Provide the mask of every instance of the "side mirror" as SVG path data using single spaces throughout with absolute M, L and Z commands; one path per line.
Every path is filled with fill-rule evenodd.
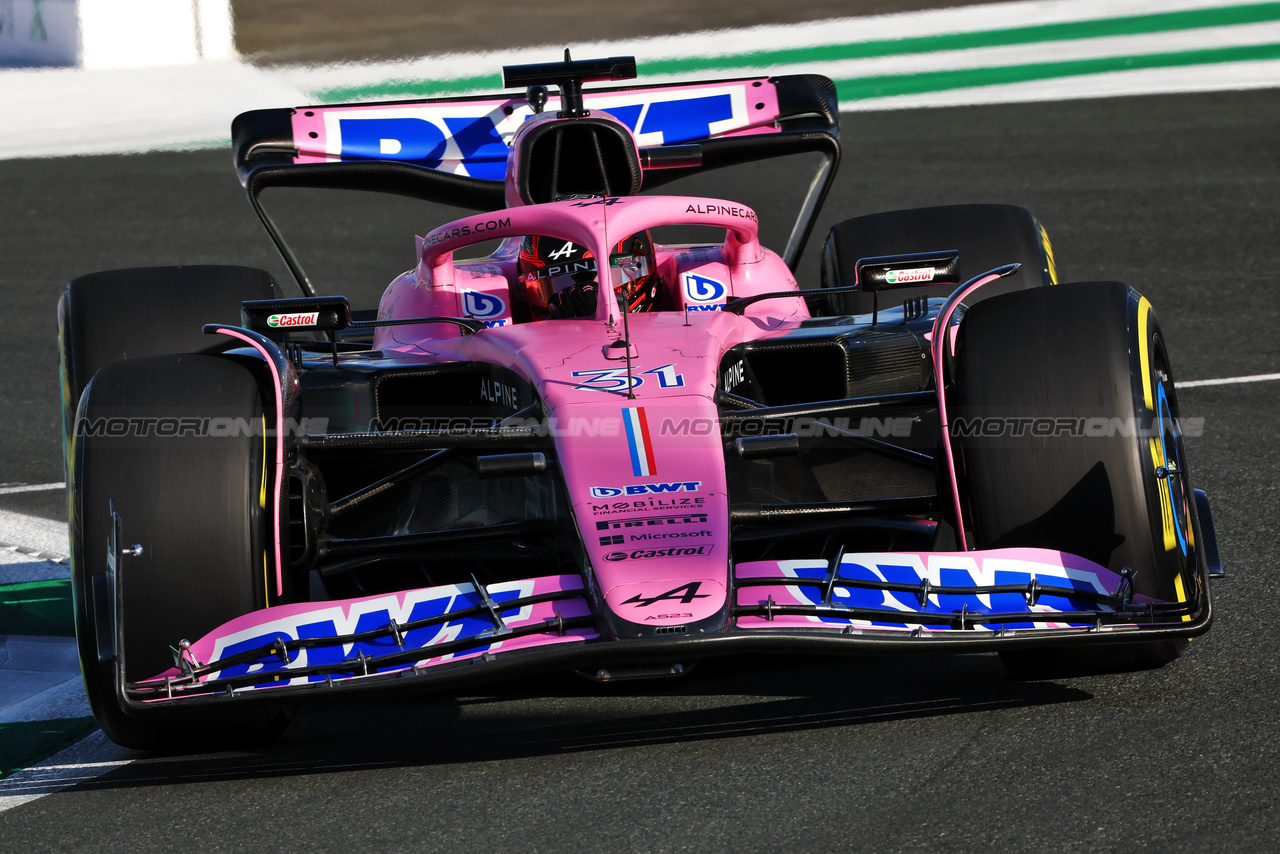
M 241 308 L 242 321 L 247 328 L 262 333 L 296 330 L 316 330 L 330 332 L 346 329 L 352 322 L 351 310 L 347 299 L 341 296 L 333 297 L 316 297 L 276 300 L 243 301 Z
M 858 290 L 869 292 L 905 287 L 925 286 L 946 284 L 959 285 L 959 251 L 947 250 L 912 254 L 876 257 L 860 259 L 855 264 L 856 286 Z

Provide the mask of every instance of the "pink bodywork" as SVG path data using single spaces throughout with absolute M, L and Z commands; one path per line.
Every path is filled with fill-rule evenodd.
M 481 362 L 508 369 L 532 384 L 543 406 L 587 558 L 585 577 L 559 576 L 489 586 L 490 595 L 562 592 L 571 598 L 506 613 L 507 624 L 535 632 L 487 646 L 487 652 L 597 639 L 592 630 L 553 631 L 556 619 L 584 615 L 603 607 L 633 624 L 652 627 L 686 625 L 722 613 L 737 579 L 778 578 L 778 585 L 739 587 L 734 605 L 803 605 L 811 602 L 788 578 L 819 570 L 822 561 L 761 561 L 731 566 L 728 492 L 722 435 L 715 398 L 723 355 L 736 345 L 790 331 L 810 317 L 804 299 L 783 297 L 753 303 L 742 315 L 721 311 L 728 300 L 799 288 L 790 270 L 776 254 L 760 245 L 757 214 L 743 204 L 717 199 L 670 196 L 582 198 L 522 207 L 508 190 L 509 208 L 449 222 L 417 240 L 415 266 L 389 284 L 378 309 L 379 320 L 470 316 L 486 327 L 470 335 L 449 323 L 377 327 L 372 347 L 392 361 Z M 602 260 L 623 238 L 648 229 L 683 223 L 725 229 L 719 245 L 655 247 L 662 284 L 657 312 L 623 315 L 612 287 L 599 287 L 595 317 L 517 323 L 521 294 L 514 250 L 521 236 L 537 234 L 581 244 Z M 842 563 L 874 574 L 879 561 L 911 565 L 917 577 L 945 587 L 944 573 L 964 572 L 977 583 L 990 584 L 996 573 L 1017 573 L 1053 587 L 1076 584 L 1101 595 L 1117 589 L 1120 579 L 1102 567 L 1061 552 L 1018 548 L 993 552 L 848 554 Z M 190 647 L 195 663 L 220 659 L 233 644 L 275 633 L 291 638 L 305 621 L 331 621 L 340 635 L 352 632 L 359 615 L 375 612 L 403 624 L 417 603 L 479 596 L 473 585 L 462 584 L 359 599 L 280 606 L 245 615 L 219 628 Z M 342 159 L 341 118 L 354 112 L 366 118 L 417 119 L 447 130 L 447 120 L 488 115 L 496 133 L 509 140 L 531 114 L 522 97 L 485 100 L 298 109 L 292 122 L 299 163 Z M 773 83 L 762 79 L 585 94 L 586 106 L 597 112 L 643 105 L 634 122 L 641 147 L 672 141 L 645 138 L 643 116 L 653 102 L 722 93 L 731 96 L 735 117 L 713 130 L 719 136 L 774 132 L 779 109 Z M 802 615 L 740 616 L 730 630 L 828 629 L 842 621 Z M 466 159 L 452 138 L 439 154 L 441 170 L 469 175 Z M 491 256 L 468 260 L 454 257 L 466 247 L 497 239 L 504 242 Z M 852 619 L 843 628 L 856 633 L 902 630 Z M 935 326 L 933 359 L 940 364 L 947 319 Z M 888 615 L 909 611 L 886 593 L 881 599 Z M 304 662 L 288 662 L 273 685 L 290 684 L 287 671 Z M 425 652 L 419 667 L 442 663 Z M 438 638 L 450 639 L 447 623 Z
M 716 614 L 725 604 L 729 555 L 728 498 L 715 392 L 721 354 L 737 344 L 786 329 L 810 317 L 802 299 L 783 298 L 756 303 L 742 316 L 701 308 L 681 281 L 689 272 L 724 285 L 726 299 L 797 289 L 794 277 L 778 255 L 760 246 L 756 213 L 741 204 L 715 199 L 676 197 L 626 197 L 602 202 L 565 201 L 477 215 L 442 226 L 419 240 L 419 264 L 390 285 L 378 309 L 380 319 L 467 315 L 468 305 L 504 306 L 504 311 L 483 317 L 489 327 L 471 336 L 445 325 L 380 327 L 374 335 L 375 350 L 443 361 L 477 361 L 505 366 L 534 385 L 556 430 L 556 449 L 600 594 L 623 618 L 656 626 L 682 624 Z M 662 253 L 665 311 L 627 315 L 625 326 L 612 288 L 599 288 L 597 317 L 514 324 L 511 317 L 511 287 L 516 287 L 513 266 L 488 259 L 455 263 L 454 252 L 480 241 L 539 233 L 590 247 L 596 258 L 608 258 L 610 248 L 631 233 L 680 222 L 727 229 L 722 247 Z M 688 542 L 660 540 L 650 549 L 630 549 L 622 559 L 617 545 L 604 545 L 611 517 L 704 513 L 708 520 Z M 636 477 L 625 422 L 629 407 L 643 410 L 650 475 Z M 619 605 L 630 598 L 645 600 L 697 580 L 699 598 L 673 609 L 667 599 L 646 607 Z M 624 348 L 608 346 L 622 340 L 628 328 L 632 345 L 633 398 L 627 395 Z M 634 557 L 630 553 L 679 549 L 675 554 Z M 656 484 L 667 492 L 640 491 Z
M 628 197 L 593 203 L 572 200 L 476 215 L 441 226 L 417 241 L 418 264 L 390 284 L 379 306 L 379 319 L 473 316 L 487 327 L 470 335 L 447 323 L 378 327 L 373 344 L 388 357 L 426 362 L 477 361 L 506 367 L 534 385 L 553 427 L 556 452 L 588 558 L 593 598 L 627 620 L 647 626 L 681 625 L 713 616 L 726 606 L 730 582 L 727 484 L 715 393 L 721 355 L 737 344 L 789 330 L 810 316 L 802 298 L 777 298 L 750 306 L 743 316 L 720 311 L 729 299 L 798 288 L 793 275 L 777 255 L 759 244 L 757 215 L 742 204 L 715 199 L 676 197 Z M 721 246 L 658 248 L 658 263 L 664 282 L 662 311 L 622 316 L 612 287 L 600 287 L 596 317 L 513 323 L 511 289 L 519 286 L 511 252 L 501 250 L 487 258 L 455 262 L 454 252 L 479 242 L 541 234 L 581 243 L 602 259 L 622 237 L 657 226 L 683 222 L 726 229 Z M 329 619 L 340 625 L 354 613 L 378 605 L 393 614 L 408 611 L 407 599 L 425 591 L 406 591 L 391 596 L 279 606 L 239 617 L 193 644 L 189 653 L 201 663 L 219 659 L 232 642 L 279 630 L 285 637 L 299 621 Z M 578 629 L 562 635 L 549 631 L 491 645 L 490 652 L 590 640 L 596 633 Z M 578 615 L 587 605 L 582 601 L 540 607 L 510 622 L 513 627 Z M 610 348 L 630 331 L 632 386 L 628 395 L 625 347 Z M 642 548 L 617 546 L 638 529 L 654 539 Z M 569 589 L 577 579 L 532 580 L 543 588 Z M 444 662 L 424 656 L 421 667 Z

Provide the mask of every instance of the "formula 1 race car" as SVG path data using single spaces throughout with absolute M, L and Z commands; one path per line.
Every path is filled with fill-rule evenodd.
M 104 732 L 123 746 L 174 749 L 273 737 L 305 699 L 462 686 L 518 674 L 571 670 L 602 681 L 681 674 L 703 657 L 755 653 L 997 652 L 1016 675 L 1041 676 L 1084 663 L 1107 670 L 1161 665 L 1211 625 L 1207 579 L 1219 566 L 1207 496 L 1190 486 L 1166 341 L 1148 301 L 1121 283 L 1058 284 L 1048 235 L 1023 208 L 971 204 L 873 214 L 836 224 L 825 242 L 821 282 L 802 290 L 793 273 L 840 159 L 835 86 L 814 74 L 583 90 L 583 83 L 634 77 L 633 58 L 560 62 L 504 68 L 504 84 L 520 94 L 246 112 L 233 123 L 235 163 L 250 200 L 303 293 L 284 298 L 267 272 L 243 267 L 166 267 L 100 272 L 71 281 L 59 308 L 76 629 L 87 693 Z M 480 211 L 420 236 L 413 268 L 392 280 L 375 313 L 317 293 L 258 198 L 265 187 L 376 190 Z M 822 160 L 782 255 L 761 246 L 756 212 L 735 201 L 647 193 L 682 176 L 802 151 Z M 660 243 L 669 226 L 714 228 L 712 243 Z

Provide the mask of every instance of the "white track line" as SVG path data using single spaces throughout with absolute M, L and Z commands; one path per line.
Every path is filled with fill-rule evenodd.
M 77 784 L 82 783 L 124 766 L 145 754 L 114 745 L 101 731 L 96 731 L 80 741 L 37 765 L 14 773 L 0 780 L 0 813 Z
M 0 496 L 23 493 L 49 491 L 65 489 L 66 484 L 62 482 L 58 483 L 36 484 L 21 484 L 0 486 Z
M 1073 62 L 1120 57 L 1139 57 L 1156 54 L 1193 52 L 1207 48 L 1220 49 L 1280 44 L 1280 20 L 1256 24 L 1209 27 L 1132 35 L 1118 35 L 1044 42 L 1033 42 L 987 47 L 973 47 L 924 53 L 909 53 L 875 57 L 748 65 L 740 57 L 728 56 L 722 69 L 709 69 L 702 74 L 711 76 L 728 75 L 766 67 L 770 74 L 796 74 L 816 71 L 837 81 L 921 73 L 1029 66 L 1050 62 Z M 646 80 L 670 82 L 687 79 L 688 75 L 650 75 Z
M 839 18 L 794 24 L 779 24 L 574 44 L 575 56 L 606 56 L 633 55 L 649 61 L 692 56 L 732 56 L 755 53 L 763 48 L 778 49 L 853 43 L 972 32 L 1190 10 L 1245 5 L 1241 0 L 1025 0 L 872 16 Z M 370 85 L 397 79 L 447 80 L 496 73 L 500 65 L 543 62 L 563 49 L 563 45 L 519 47 L 495 51 L 448 54 L 382 62 L 276 66 L 270 71 L 307 92 L 335 87 Z
M 69 554 L 69 539 L 67 523 L 32 516 L 0 509 L 0 546 L 24 554 L 57 562 L 64 561 Z
M 1045 102 L 1091 98 L 1270 88 L 1280 87 L 1280 59 L 1170 68 L 1157 68 L 1062 77 L 1053 79 L 942 90 L 917 94 L 871 98 L 843 102 L 839 105 L 841 112 L 852 112 L 952 107 L 968 105 Z
M 101 731 L 97 731 L 38 764 L 0 779 L 0 813 L 119 768 L 144 754 L 122 748 L 109 741 Z M 0 543 L 17 543 L 0 550 L 0 584 L 68 577 L 68 568 L 55 561 L 65 561 L 68 550 L 68 533 L 66 523 L 0 510 Z M 0 723 L 54 720 L 86 716 L 89 712 L 78 672 L 70 665 L 63 680 L 39 694 L 12 703 L 0 696 Z
M 1280 373 L 1254 375 L 1224 378 L 1174 382 L 1176 388 L 1187 388 L 1213 386 L 1259 382 L 1280 380 Z
M 164 68 L 103 69 L 90 72 L 74 69 L 0 69 L 0 158 L 58 156 L 226 146 L 230 118 L 245 110 L 315 102 L 325 90 L 375 86 L 402 81 L 456 81 L 465 89 L 478 75 L 491 79 L 501 65 L 545 61 L 560 48 L 531 46 L 502 51 L 438 55 L 387 62 L 277 66 L 261 69 L 233 59 Z M 780 49 L 987 31 L 1130 16 L 1249 5 L 1241 0 L 1023 0 L 974 6 L 577 44 L 573 49 L 578 56 L 636 55 L 651 63 L 686 57 L 722 57 L 728 74 L 758 73 L 761 48 Z M 1024 64 L 1216 47 L 1276 43 L 1276 21 L 1082 39 L 1055 39 L 1048 42 L 768 67 L 771 74 L 814 70 L 841 79 L 933 70 Z M 1157 92 L 1280 87 L 1279 64 L 1242 63 L 1224 72 L 1204 66 L 1127 71 L 1064 81 L 1038 81 L 851 101 L 840 105 L 846 111 L 1043 100 Z M 673 79 L 651 66 L 641 82 L 653 84 Z M 692 76 L 718 76 L 706 71 Z
M 227 145 L 231 120 L 242 111 L 306 102 L 306 96 L 274 75 L 237 61 L 219 61 L 185 66 L 96 70 L 64 69 L 0 69 L 0 158 L 63 156 L 195 147 L 210 143 Z

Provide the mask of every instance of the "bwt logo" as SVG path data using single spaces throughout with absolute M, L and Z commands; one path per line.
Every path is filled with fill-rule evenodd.
M 393 596 L 353 602 L 345 609 L 330 603 L 315 603 L 299 613 L 270 620 L 216 639 L 212 657 L 214 661 L 258 650 L 277 641 L 313 640 L 315 645 L 291 651 L 287 661 L 270 652 L 257 659 L 228 665 L 216 674 L 215 679 L 280 672 L 282 683 L 290 684 L 290 669 L 320 666 L 333 667 L 361 653 L 372 658 L 403 650 L 418 650 L 446 641 L 474 637 L 493 628 L 493 620 L 475 613 L 484 602 L 474 586 L 466 584 L 422 589 L 405 593 L 402 601 Z M 534 595 L 533 580 L 489 585 L 488 594 L 500 606 L 504 621 L 513 625 L 533 618 L 532 604 L 511 607 L 508 603 Z M 391 634 L 362 640 L 350 640 L 351 636 L 387 628 L 393 619 L 400 626 L 426 621 L 426 626 L 405 630 L 397 643 Z M 297 684 L 326 681 L 325 674 L 297 675 Z M 270 682 L 252 687 L 267 687 Z
M 687 299 L 692 302 L 703 303 L 712 302 L 723 300 L 727 292 L 725 284 L 717 280 L 692 273 L 682 273 L 681 278 L 682 286 Z
M 429 106 L 375 110 L 342 110 L 338 119 L 337 150 L 329 150 L 345 157 L 416 162 L 428 168 L 438 168 L 444 160 L 462 160 L 467 175 L 488 180 L 504 180 L 508 148 L 497 124 L 509 122 L 499 108 L 477 105 L 480 115 L 441 115 L 442 108 Z M 724 122 L 746 123 L 745 111 L 735 114 L 734 97 L 723 91 L 715 94 L 697 94 L 673 98 L 656 95 L 633 104 L 606 105 L 593 98 L 588 105 L 607 111 L 638 135 L 645 135 L 645 145 L 679 143 L 710 136 L 712 124 L 722 131 Z M 525 106 L 519 111 L 532 115 Z
M 627 495 L 642 495 L 681 492 L 681 491 L 694 492 L 699 490 L 701 482 L 675 482 L 673 483 L 661 483 L 630 485 L 622 487 L 614 487 L 598 486 L 590 488 L 590 496 L 597 498 L 606 498 Z
M 492 119 L 485 115 L 474 117 L 443 116 L 421 117 L 400 116 L 388 117 L 365 117 L 357 113 L 344 115 L 338 120 L 341 156 L 350 157 L 417 162 L 429 168 L 437 168 L 447 156 L 465 160 L 469 176 L 491 180 L 500 180 L 505 177 L 508 148 Z M 450 139 L 457 149 L 448 153 Z
M 506 313 L 506 304 L 500 297 L 473 290 L 462 290 L 464 315 L 475 319 L 486 320 L 500 317 Z

